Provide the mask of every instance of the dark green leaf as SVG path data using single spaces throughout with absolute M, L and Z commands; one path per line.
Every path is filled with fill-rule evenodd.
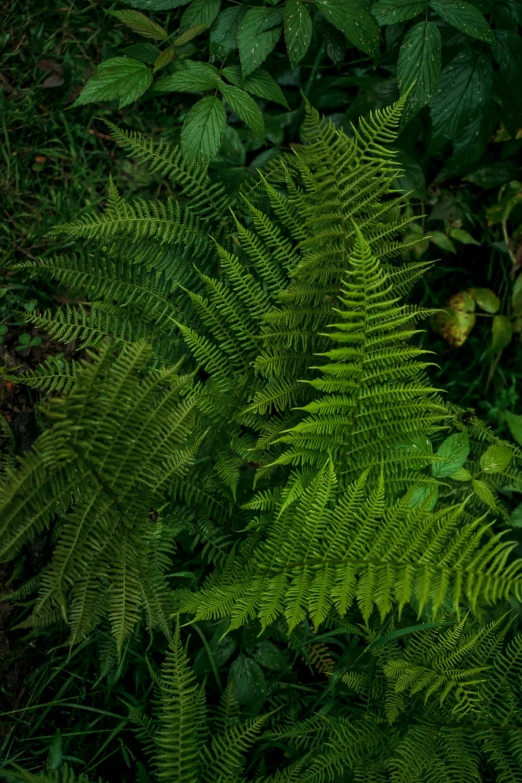
M 425 12 L 426 3 L 425 0 L 378 0 L 372 7 L 372 13 L 381 25 L 389 25 L 409 20 L 420 14 Z
M 293 70 L 307 52 L 311 41 L 312 33 L 312 23 L 310 15 L 304 3 L 299 0 L 287 0 L 285 11 L 284 26 L 284 31 L 285 41 L 291 66 Z
M 482 13 L 472 5 L 464 0 L 430 0 L 430 6 L 437 13 L 449 24 L 470 36 L 489 43 L 493 43 L 494 39 L 492 32 L 487 22 Z
M 48 771 L 59 770 L 63 762 L 62 739 L 60 729 L 58 728 L 49 748 L 46 765 Z
M 110 13 L 134 32 L 144 37 L 156 40 L 165 40 L 167 37 L 167 32 L 161 26 L 154 22 L 142 13 L 136 10 L 124 10 L 108 11 Z
M 404 110 L 403 121 L 405 123 L 412 119 L 423 106 L 427 104 L 432 97 L 439 82 L 441 70 L 441 37 L 438 27 L 432 22 L 423 21 L 411 28 L 405 38 L 400 50 L 397 72 L 397 77 L 400 90 L 402 95 L 413 85 L 413 89 L 409 96 Z
M 493 318 L 492 335 L 492 340 L 490 348 L 491 353 L 495 354 L 501 351 L 510 344 L 513 333 L 513 326 L 511 320 L 505 316 L 497 315 Z
M 510 430 L 512 436 L 517 443 L 522 447 L 522 416 L 517 415 L 507 411 L 505 411 L 504 416 Z
M 379 30 L 372 16 L 354 0 L 317 0 L 315 4 L 326 20 L 343 33 L 351 43 L 366 54 L 373 55 L 379 50 Z
M 235 689 L 236 697 L 239 703 L 251 706 L 262 701 L 266 691 L 266 684 L 264 675 L 262 670 L 257 662 L 241 653 L 230 668 L 230 677 Z
M 281 34 L 281 29 L 277 27 L 262 31 L 259 30 L 266 21 L 266 8 L 251 8 L 245 16 L 239 28 L 238 39 L 240 58 L 243 75 L 247 76 L 261 65 L 274 48 Z
M 160 49 L 151 43 L 142 42 L 127 47 L 121 50 L 120 54 L 149 64 L 154 64 L 160 54 Z
M 288 671 L 289 667 L 287 661 L 279 648 L 271 642 L 262 640 L 259 643 L 254 653 L 254 658 L 261 666 L 276 671 Z
M 228 85 L 222 82 L 219 88 L 226 102 L 231 108 L 252 130 L 259 138 L 264 138 L 265 133 L 264 120 L 260 109 L 252 97 L 246 92 L 239 87 Z
M 155 90 L 162 92 L 199 92 L 216 88 L 220 86 L 221 82 L 217 69 L 209 63 L 185 59 L 177 63 L 174 67 L 172 73 L 162 76 L 155 85 Z
M 197 158 L 208 161 L 212 158 L 220 147 L 226 124 L 226 112 L 221 100 L 214 96 L 208 96 L 197 102 L 188 113 L 185 119 L 181 134 L 181 146 L 184 153 L 187 157 Z
M 495 41 L 492 48 L 494 56 L 498 63 L 504 77 L 510 81 L 522 79 L 522 37 L 513 31 L 507 30 L 494 30 Z
M 246 77 L 242 77 L 241 68 L 238 66 L 229 66 L 223 69 L 222 74 L 226 79 L 236 86 L 241 88 L 258 97 L 281 104 L 287 108 L 289 108 L 283 92 L 273 77 L 265 70 L 260 68 Z
M 143 62 L 125 57 L 117 57 L 105 61 L 99 65 L 94 75 L 87 83 L 82 92 L 72 106 L 77 106 L 97 101 L 111 100 L 116 98 L 120 99 L 119 104 L 120 108 L 131 103 L 143 94 L 152 83 L 152 73 Z
M 415 198 L 424 198 L 426 194 L 426 186 L 424 173 L 422 168 L 416 160 L 402 150 L 399 150 L 396 157 L 396 161 L 401 165 L 402 173 L 394 179 L 394 187 L 407 192 L 411 192 Z
M 214 21 L 219 13 L 220 7 L 220 0 L 193 0 L 186 10 L 181 21 L 181 30 L 184 31 L 194 26 L 203 24 L 206 25 L 211 25 Z
M 192 26 L 187 29 L 179 36 L 173 41 L 173 46 L 179 47 L 183 46 L 192 40 L 199 35 L 208 28 L 209 25 L 206 23 L 200 23 Z
M 176 55 L 176 51 L 174 46 L 171 46 L 161 51 L 154 63 L 154 73 L 164 68 L 168 65 L 175 59 Z
M 238 34 L 239 28 L 244 17 L 247 12 L 247 8 L 243 6 L 236 6 L 228 9 L 221 12 L 214 23 L 211 29 L 210 35 L 211 49 L 222 56 L 226 55 L 238 47 Z
M 454 139 L 461 133 L 473 118 L 483 111 L 491 88 L 492 78 L 491 62 L 485 55 L 466 50 L 461 52 L 443 69 L 437 90 L 430 104 L 430 108 L 433 126 L 433 134 L 436 139 Z
M 436 452 L 436 456 L 440 457 L 445 459 L 433 463 L 431 467 L 432 475 L 439 478 L 451 476 L 465 464 L 470 451 L 468 435 L 466 431 L 457 433 L 446 438 Z
M 124 0 L 124 3 L 138 9 L 152 11 L 160 11 L 171 10 L 188 4 L 191 0 Z

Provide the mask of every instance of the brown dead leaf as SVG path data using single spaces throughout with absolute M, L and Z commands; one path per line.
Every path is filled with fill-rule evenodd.
M 44 88 L 54 88 L 62 86 L 64 82 L 64 79 L 62 75 L 58 73 L 53 73 L 44 80 L 41 86 Z
M 40 59 L 36 65 L 38 69 L 44 72 L 57 73 L 61 74 L 61 68 L 56 61 L 48 59 Z
M 35 158 L 35 162 L 39 164 L 41 164 L 45 163 L 47 159 L 46 156 L 41 155 L 37 155 Z

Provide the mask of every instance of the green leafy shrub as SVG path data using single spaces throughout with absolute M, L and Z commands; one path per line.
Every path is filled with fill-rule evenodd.
M 166 169 L 181 198 L 172 204 L 125 203 L 112 187 L 106 212 L 59 229 L 87 243 L 79 255 L 44 262 L 47 270 L 89 300 L 54 313 L 26 316 L 61 340 L 79 339 L 90 350 L 89 359 L 68 369 L 47 365 L 27 378 L 34 388 L 69 390 L 46 405 L 50 426 L 0 488 L 2 560 L 10 560 L 37 531 L 52 530 L 54 554 L 41 573 L 18 590 L 18 598 L 39 591 L 24 626 L 68 626 L 71 646 L 108 622 L 118 656 L 143 627 L 163 632 L 172 646 L 164 671 L 161 727 L 150 735 L 147 721 L 141 730 L 163 780 L 256 779 L 321 781 L 349 774 L 356 780 L 517 781 L 520 758 L 520 640 L 511 611 L 522 598 L 521 563 L 506 533 L 509 522 L 504 490 L 522 489 L 522 451 L 496 438 L 474 413 L 451 406 L 428 380 L 432 358 L 419 345 L 419 321 L 434 313 L 402 302 L 429 264 L 395 261 L 405 249 L 399 238 L 412 219 L 394 185 L 399 169 L 392 150 L 405 100 L 362 121 L 350 138 L 309 108 L 301 146 L 273 161 L 255 183 L 245 183 L 237 201 L 178 151 L 114 130 L 116 137 L 139 158 Z M 251 706 L 257 717 L 204 741 L 203 695 L 192 679 L 173 618 L 181 612 L 189 622 L 226 620 L 216 639 L 252 625 L 259 637 L 272 633 L 272 659 L 250 643 L 230 668 L 237 700 Z M 342 632 L 350 641 L 339 660 L 319 649 L 307 653 L 336 695 L 329 708 L 317 713 L 315 700 L 296 707 L 281 689 L 245 698 L 259 659 L 284 672 L 289 665 L 273 640 L 299 648 L 295 635 L 313 627 L 303 647 Z M 176 545 L 194 553 L 194 572 L 172 571 Z M 279 723 L 258 715 L 266 698 L 277 699 Z M 252 766 L 250 743 L 256 737 L 265 743 L 261 761 Z M 186 588 L 170 587 L 169 578 L 190 579 Z M 288 766 L 280 768 L 282 745 Z
M 220 147 L 226 129 L 226 106 L 240 118 L 261 141 L 265 135 L 264 115 L 254 98 L 298 109 L 292 90 L 283 92 L 277 81 L 302 87 L 308 95 L 313 88 L 320 108 L 342 103 L 341 88 L 364 87 L 371 109 L 393 101 L 395 91 L 409 95 L 403 114 L 403 123 L 409 123 L 428 103 L 432 122 L 431 146 L 440 148 L 450 141 L 454 144 L 453 168 L 479 158 L 499 119 L 513 136 L 522 124 L 522 103 L 516 96 L 516 85 L 522 71 L 521 40 L 517 30 L 522 16 L 517 2 L 481 0 L 317 0 L 313 2 L 290 0 L 255 6 L 211 0 L 146 0 L 127 0 L 133 8 L 109 12 L 133 31 L 149 41 L 122 49 L 118 56 L 101 63 L 75 104 L 119 98 L 120 108 L 140 97 L 173 92 L 200 96 L 186 114 L 180 139 L 185 154 L 210 160 Z M 344 74 L 316 82 L 317 70 L 325 57 Z M 157 12 L 156 21 L 138 9 Z M 379 78 L 369 78 L 379 68 Z

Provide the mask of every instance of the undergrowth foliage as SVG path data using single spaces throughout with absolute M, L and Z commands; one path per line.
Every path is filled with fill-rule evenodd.
M 522 598 L 522 567 L 506 534 L 509 516 L 501 500 L 503 487 L 522 488 L 522 452 L 496 438 L 474 415 L 462 416 L 428 380 L 433 357 L 421 348 L 419 323 L 433 313 L 403 302 L 427 265 L 397 263 L 404 197 L 392 187 L 397 174 L 393 145 L 405 99 L 343 134 L 309 108 L 301 145 L 271 163 L 255 185 L 245 185 L 236 202 L 175 151 L 113 128 L 114 135 L 130 153 L 169 174 L 180 199 L 163 204 L 126 203 L 111 185 L 106 212 L 56 229 L 87 242 L 77 255 L 35 266 L 68 286 L 72 303 L 59 311 L 27 316 L 63 341 L 78 339 L 87 350 L 86 358 L 71 365 L 52 360 L 26 377 L 29 386 L 54 393 L 43 408 L 50 424 L 17 467 L 7 469 L 1 488 L 1 560 L 12 560 L 33 535 L 49 529 L 54 553 L 41 573 L 17 589 L 13 599 L 36 595 L 25 626 L 67 625 L 71 646 L 109 623 L 116 657 L 144 628 L 163 633 L 170 646 L 161 675 L 155 674 L 157 711 L 150 717 L 131 704 L 129 710 L 152 766 L 139 779 L 165 781 L 323 781 L 349 778 L 358 781 L 481 781 L 519 781 L 522 752 L 520 713 L 520 639 L 512 610 Z M 328 675 L 336 702 L 326 711 L 294 710 L 282 691 L 260 694 L 274 709 L 245 717 L 235 677 L 223 692 L 221 707 L 206 714 L 204 686 L 192 672 L 176 615 L 186 622 L 225 621 L 221 635 L 252 624 L 292 646 L 300 627 L 341 631 L 352 641 L 340 663 L 326 654 L 318 670 Z M 202 567 L 184 590 L 172 565 L 177 546 L 197 554 Z M 19 770 L 8 774 L 14 779 L 55 780 Z M 75 779 L 64 767 L 61 780 Z

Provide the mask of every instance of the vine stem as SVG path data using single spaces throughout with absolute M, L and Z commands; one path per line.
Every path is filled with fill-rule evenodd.
M 308 97 L 309 93 L 317 75 L 318 70 L 322 59 L 324 55 L 325 47 L 325 42 L 323 41 L 320 46 L 317 53 L 313 64 L 312 69 L 303 93 L 305 97 Z

